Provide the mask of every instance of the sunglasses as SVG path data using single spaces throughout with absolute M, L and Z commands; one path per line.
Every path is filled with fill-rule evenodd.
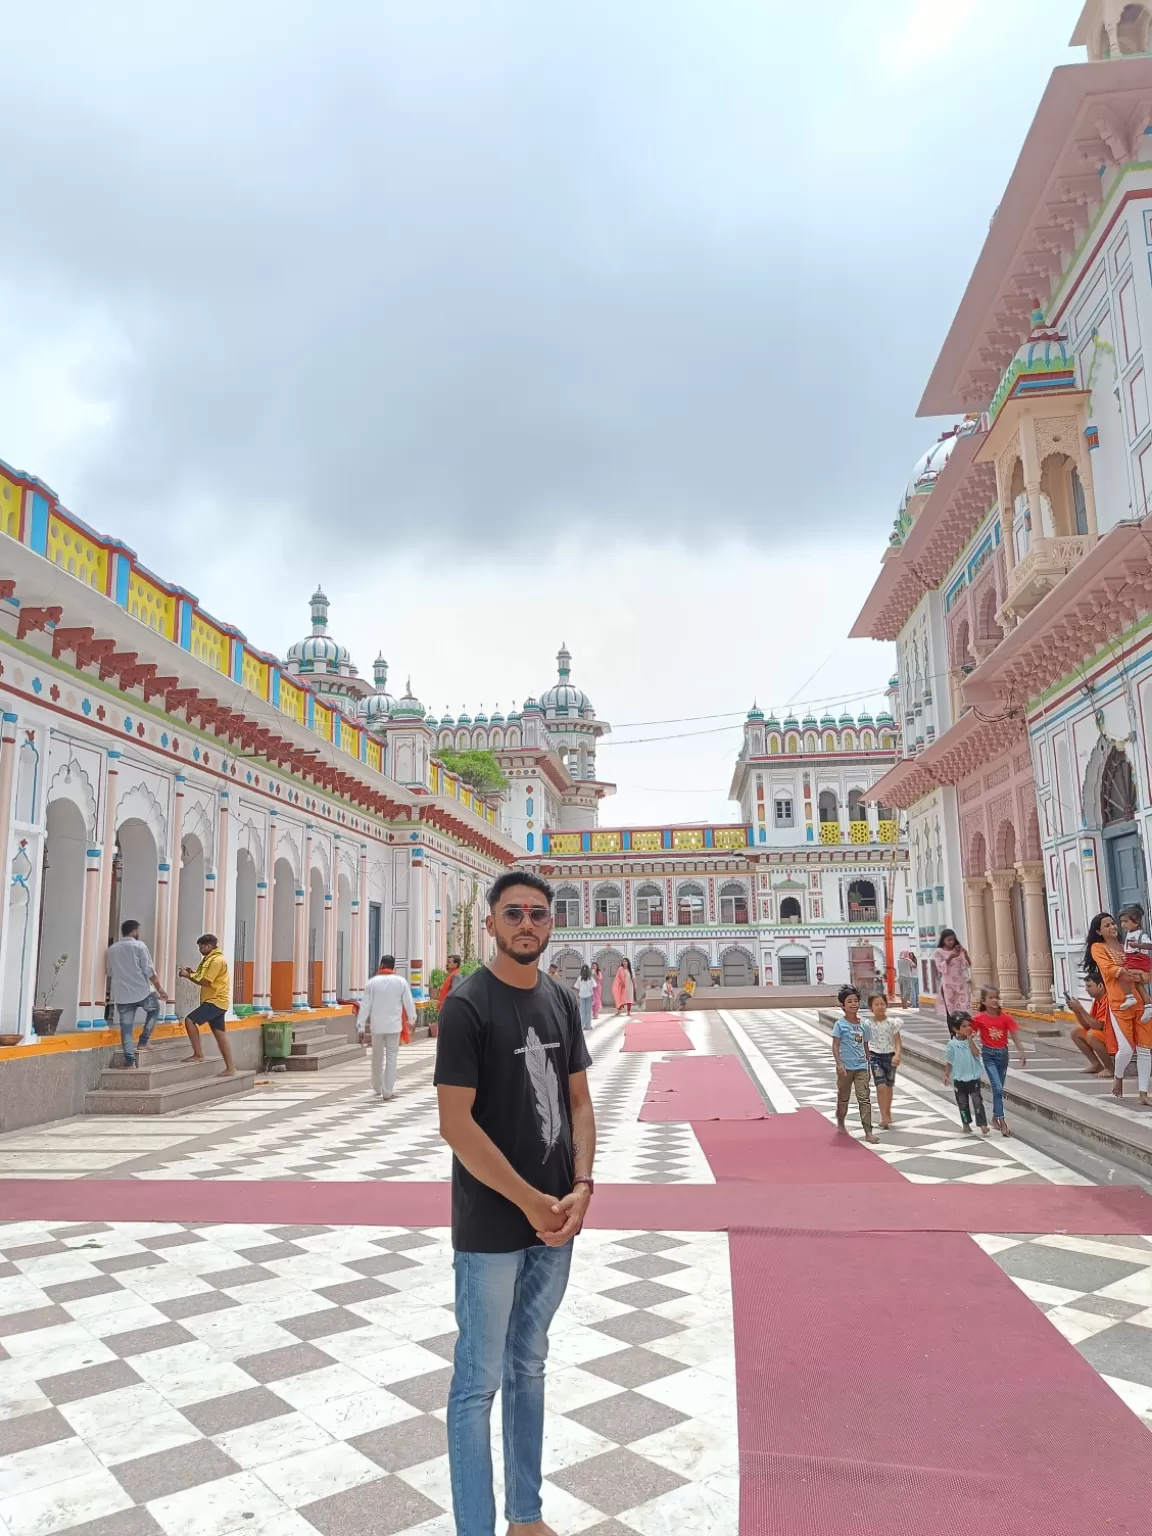
M 500 916 L 503 921 L 512 926 L 518 926 L 522 924 L 526 916 L 534 927 L 543 928 L 549 924 L 552 916 L 550 908 L 546 906 L 536 906 L 529 908 L 517 905 L 510 905 L 501 909 Z

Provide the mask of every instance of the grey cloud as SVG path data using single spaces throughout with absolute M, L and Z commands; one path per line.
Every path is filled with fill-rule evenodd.
M 100 7 L 27 7 L 7 60 L 6 192 L 25 233 L 0 245 L 0 279 L 107 313 L 132 351 L 94 381 L 114 403 L 114 423 L 76 485 L 58 487 L 81 515 L 124 533 L 197 498 L 234 517 L 250 506 L 354 547 L 365 536 L 425 547 L 480 526 L 486 539 L 517 544 L 566 527 L 602 541 L 621 525 L 705 539 L 732 527 L 790 540 L 887 514 L 931 429 L 910 420 L 916 396 L 1008 166 L 957 166 L 952 191 L 973 190 L 949 231 L 918 226 L 916 183 L 953 119 L 870 160 L 858 141 L 885 109 L 826 35 L 824 68 L 844 75 L 815 89 L 809 23 L 736 0 L 598 0 L 508 3 L 208 4 L 182 12 L 113 0 Z M 864 121 L 828 124 L 839 103 Z

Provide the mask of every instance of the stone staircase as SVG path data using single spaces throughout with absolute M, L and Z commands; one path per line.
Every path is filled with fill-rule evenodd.
M 355 1041 L 350 1042 L 342 1035 L 328 1035 L 324 1022 L 305 1022 L 293 1025 L 293 1043 L 292 1052 L 285 1062 L 288 1072 L 314 1072 L 363 1055 L 365 1049 Z
M 256 1071 L 238 1069 L 234 1078 L 220 1078 L 223 1064 L 212 1041 L 204 1039 L 204 1062 L 186 1062 L 181 1059 L 190 1053 L 186 1036 L 174 1040 L 158 1042 L 140 1056 L 141 1066 L 134 1070 L 124 1070 L 122 1053 L 118 1050 L 113 1054 L 111 1066 L 102 1072 L 99 1086 L 86 1094 L 85 1112 L 89 1114 L 157 1115 L 214 1102 L 252 1091 L 257 1077 Z

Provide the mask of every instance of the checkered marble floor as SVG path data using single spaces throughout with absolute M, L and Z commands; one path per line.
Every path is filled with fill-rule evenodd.
M 271 1536 L 450 1536 L 451 1518 L 444 1420 L 454 1334 L 450 1253 L 446 1232 L 407 1229 L 92 1223 L 22 1223 L 0 1228 L 0 1528 L 11 1536 L 156 1536 L 220 1536 L 240 1530 Z M 544 1459 L 546 1516 L 559 1532 L 654 1536 L 677 1532 L 736 1536 L 738 1479 L 735 1380 L 727 1242 L 723 1235 L 588 1233 L 579 1240 L 571 1286 L 552 1333 Z M 499 1404 L 493 1415 L 498 1496 L 501 1490 Z
M 881 1133 L 873 1091 L 873 1118 L 881 1144 L 873 1150 L 910 1180 L 917 1183 L 960 1182 L 979 1184 L 1022 1183 L 1086 1184 L 1088 1180 L 1014 1136 L 1005 1140 L 995 1130 L 987 1137 L 963 1134 L 953 1094 L 942 1086 L 938 1092 L 911 1081 L 906 1074 L 898 1079 L 894 1102 L 894 1128 Z M 818 1109 L 831 1120 L 835 1120 L 836 1082 L 829 1035 L 815 1023 L 816 1013 L 807 1010 L 741 1011 L 739 1022 L 800 1104 Z M 853 1135 L 862 1136 L 855 1099 L 849 1106 L 848 1125 Z M 991 1112 L 990 1092 L 985 1092 L 985 1105 Z

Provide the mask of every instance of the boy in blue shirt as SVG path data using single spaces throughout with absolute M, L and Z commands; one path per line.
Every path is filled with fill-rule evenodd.
M 963 1130 L 966 1135 L 972 1134 L 972 1112 L 974 1109 L 976 1122 L 985 1136 L 990 1135 L 982 1094 L 983 1061 L 979 1038 L 973 1034 L 971 1016 L 965 1012 L 957 1012 L 949 1016 L 948 1023 L 950 1038 L 946 1051 L 944 1086 L 952 1086 L 960 1114 Z
M 850 1094 L 854 1091 L 866 1142 L 878 1143 L 873 1131 L 871 1108 L 871 1076 L 869 1068 L 869 1025 L 859 1018 L 860 994 L 855 988 L 847 985 L 840 989 L 837 997 L 844 1014 L 833 1027 L 832 1036 L 833 1053 L 837 1071 L 837 1097 L 836 1120 L 838 1131 L 846 1133 L 846 1118 Z

